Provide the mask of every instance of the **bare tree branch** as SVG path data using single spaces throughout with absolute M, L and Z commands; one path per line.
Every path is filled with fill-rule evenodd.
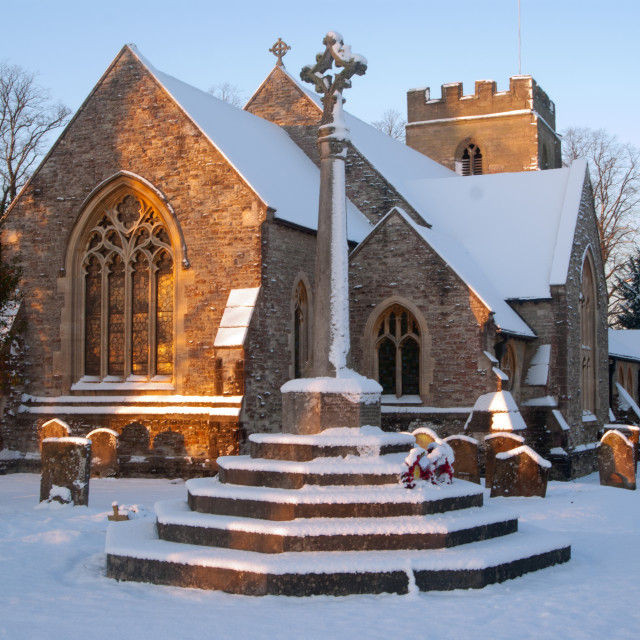
M 570 128 L 563 133 L 563 166 L 569 166 L 576 158 L 586 158 L 588 162 L 594 195 L 594 202 L 599 227 L 601 247 L 609 293 L 609 315 L 612 320 L 618 304 L 620 276 L 638 237 L 638 215 L 640 211 L 640 150 L 629 144 L 620 143 L 617 138 L 602 129 L 596 130 L 585 128 Z
M 236 107 L 241 108 L 246 101 L 243 91 L 238 86 L 226 81 L 225 82 L 214 85 L 207 91 L 215 97 Z
M 397 140 L 404 142 L 405 140 L 405 128 L 406 122 L 402 117 L 399 111 L 395 109 L 387 109 L 383 114 L 381 119 L 371 123 L 373 126 L 391 137 Z
M 47 91 L 35 84 L 35 76 L 19 66 L 0 63 L 0 216 L 2 216 L 9 205 L 31 174 L 31 170 L 41 155 L 47 141 L 47 134 L 66 123 L 71 110 L 61 104 L 52 105 Z

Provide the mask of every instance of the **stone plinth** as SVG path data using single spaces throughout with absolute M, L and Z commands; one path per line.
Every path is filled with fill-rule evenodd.
M 48 438 L 42 441 L 42 452 L 41 461 L 42 467 L 40 501 L 53 499 L 63 503 L 72 503 L 77 506 L 88 506 L 90 469 L 91 463 L 91 440 L 84 438 L 64 438 Z
M 497 454 L 495 458 L 495 467 L 490 497 L 502 496 L 507 497 L 545 497 L 551 463 L 540 456 L 531 448 L 525 445 L 508 451 Z
M 381 422 L 380 411 L 380 386 L 374 381 L 359 377 L 355 378 L 305 378 L 291 381 L 282 386 L 282 433 L 305 435 L 316 434 L 330 428 L 358 428 L 365 425 L 380 426 Z
M 600 481 L 600 485 L 636 490 L 635 456 L 634 445 L 627 437 L 617 430 L 613 430 L 606 433 L 601 440 L 598 452 L 598 460 Z

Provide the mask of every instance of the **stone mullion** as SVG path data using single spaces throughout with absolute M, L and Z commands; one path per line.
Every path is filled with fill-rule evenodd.
M 111 271 L 110 266 L 106 262 L 103 264 L 102 275 L 101 302 L 101 334 L 100 347 L 101 351 L 100 358 L 100 380 L 104 379 L 108 374 L 109 346 L 109 276 Z
M 125 267 L 125 285 L 124 298 L 125 302 L 124 309 L 124 336 L 125 340 L 124 351 L 124 366 L 123 379 L 126 380 L 132 373 L 132 321 L 133 293 L 132 280 L 133 266 L 129 255 Z
M 149 281 L 149 303 L 148 324 L 149 364 L 148 373 L 150 379 L 157 374 L 157 333 L 156 329 L 158 309 L 157 296 L 157 280 L 158 266 L 154 263 L 150 263 L 149 270 L 150 274 Z
M 402 352 L 399 341 L 396 339 L 394 340 L 395 346 L 395 364 L 396 386 L 396 397 L 399 398 L 402 396 Z M 397 332 L 399 329 L 399 322 L 396 317 L 397 322 L 396 326 Z

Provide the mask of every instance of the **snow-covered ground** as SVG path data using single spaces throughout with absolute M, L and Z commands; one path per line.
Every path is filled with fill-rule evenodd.
M 89 508 L 39 505 L 39 475 L 26 474 L 0 476 L 0 637 L 15 640 L 46 639 L 85 640 L 118 639 L 273 638 L 409 638 L 453 640 L 459 638 L 503 640 L 589 638 L 619 640 L 640 637 L 640 493 L 598 486 L 597 474 L 569 483 L 550 483 L 547 499 L 496 498 L 521 514 L 521 520 L 545 529 L 564 532 L 573 541 L 571 562 L 481 590 L 395 595 L 303 598 L 238 596 L 221 593 L 132 583 L 118 583 L 105 577 L 104 541 L 112 501 L 137 509 L 136 517 L 153 517 L 153 504 L 158 499 L 187 497 L 182 481 L 154 480 L 91 480 Z

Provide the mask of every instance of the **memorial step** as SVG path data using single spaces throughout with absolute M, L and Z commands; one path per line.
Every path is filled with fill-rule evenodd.
M 377 518 L 424 515 L 482 506 L 483 502 L 483 489 L 478 485 L 458 479 L 451 485 L 425 485 L 409 490 L 399 483 L 377 486 L 318 486 L 308 485 L 296 490 L 224 484 L 217 478 L 198 478 L 187 481 L 188 503 L 191 509 L 198 512 L 266 520 L 286 521 L 298 518 L 331 518 L 372 517 Z
M 291 489 L 298 489 L 306 485 L 375 485 L 398 484 L 406 453 L 395 453 L 386 455 L 358 456 L 323 458 L 306 461 L 255 459 L 248 456 L 222 456 L 217 459 L 220 481 L 226 484 Z
M 294 596 L 359 594 L 388 592 L 403 594 L 416 587 L 422 591 L 465 588 L 478 588 L 570 560 L 570 545 L 563 537 L 528 526 L 511 535 L 446 549 L 418 551 L 342 551 L 268 554 L 246 551 L 189 545 L 159 539 L 155 522 L 142 519 L 121 523 L 112 523 L 108 529 L 106 547 L 108 576 L 120 580 L 131 580 L 158 584 L 221 590 L 226 592 L 249 595 L 285 595 Z
M 305 436 L 290 434 L 253 434 L 249 436 L 250 457 L 304 462 L 324 457 L 334 457 L 383 455 L 395 453 L 407 453 L 416 444 L 412 435 L 395 433 L 385 433 L 378 429 L 370 427 L 361 429 L 330 429 L 314 436 Z
M 518 526 L 517 517 L 507 510 L 492 508 L 473 508 L 439 515 L 380 518 L 313 518 L 282 522 L 206 514 L 191 511 L 185 501 L 159 501 L 155 507 L 160 539 L 189 544 L 220 547 L 268 553 L 290 552 L 413 549 L 433 549 L 449 547 L 514 533 Z

